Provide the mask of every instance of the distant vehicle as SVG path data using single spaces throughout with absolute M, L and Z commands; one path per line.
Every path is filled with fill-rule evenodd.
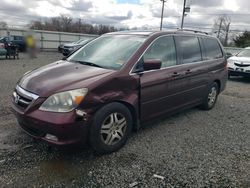
M 247 47 L 234 56 L 230 57 L 228 60 L 228 76 L 239 76 L 250 77 L 250 47 Z
M 5 48 L 5 44 L 4 43 L 0 43 L 0 56 L 6 56 L 7 52 L 7 50 Z
M 26 51 L 26 45 L 25 38 L 22 36 L 11 36 L 9 37 L 4 37 L 0 38 L 0 43 L 5 43 L 3 44 L 10 43 L 10 41 L 13 45 L 17 45 L 18 46 L 18 50 L 22 52 Z
M 58 46 L 58 52 L 63 53 L 64 46 L 71 46 L 79 43 L 83 40 L 87 40 L 85 39 L 80 39 L 80 40 L 72 42 L 61 44 Z
M 58 47 L 58 52 L 60 53 L 64 52 L 63 51 L 64 44 L 60 44 Z
M 86 44 L 92 40 L 94 39 L 91 38 L 87 38 L 89 39 L 81 39 L 78 41 L 77 42 L 64 45 L 63 50 L 63 52 L 62 52 L 64 56 L 67 56 L 74 51 L 75 51 Z
M 226 52 L 226 57 L 229 58 L 233 56 L 233 54 L 229 52 Z

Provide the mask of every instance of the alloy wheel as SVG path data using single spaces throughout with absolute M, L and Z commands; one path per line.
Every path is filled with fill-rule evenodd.
M 120 113 L 111 113 L 103 122 L 101 128 L 101 138 L 104 144 L 105 143 L 107 145 L 113 145 L 117 143 L 124 137 L 126 130 L 127 126 L 127 122 L 125 117 Z
M 217 91 L 216 87 L 212 87 L 208 95 L 208 105 L 209 107 L 213 106 L 216 100 L 217 95 Z

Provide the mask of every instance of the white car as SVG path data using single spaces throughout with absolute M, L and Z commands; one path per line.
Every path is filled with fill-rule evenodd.
M 228 59 L 228 74 L 230 78 L 231 74 L 233 76 L 239 76 L 250 77 L 250 47 L 248 47 L 241 51 L 237 54 L 233 56 Z

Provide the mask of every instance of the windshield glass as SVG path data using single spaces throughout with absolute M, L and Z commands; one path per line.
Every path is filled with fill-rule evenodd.
M 104 68 L 113 69 L 120 69 L 122 65 L 128 61 L 128 60 L 145 40 L 146 38 L 145 36 L 117 35 L 107 35 L 109 36 L 104 36 L 100 37 L 84 46 L 79 51 L 75 53 L 67 59 L 67 60 L 75 62 L 87 62 L 98 65 L 99 66 Z
M 237 54 L 238 57 L 250 57 L 250 49 L 246 49 L 242 51 Z

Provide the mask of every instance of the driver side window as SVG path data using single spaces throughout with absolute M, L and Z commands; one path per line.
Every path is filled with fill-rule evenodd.
M 147 60 L 153 59 L 157 59 L 161 60 L 162 64 L 161 68 L 163 68 L 168 67 L 176 65 L 176 52 L 175 43 L 173 37 L 174 36 L 165 36 L 159 38 L 151 44 L 152 45 L 148 48 L 143 57 L 144 61 Z

